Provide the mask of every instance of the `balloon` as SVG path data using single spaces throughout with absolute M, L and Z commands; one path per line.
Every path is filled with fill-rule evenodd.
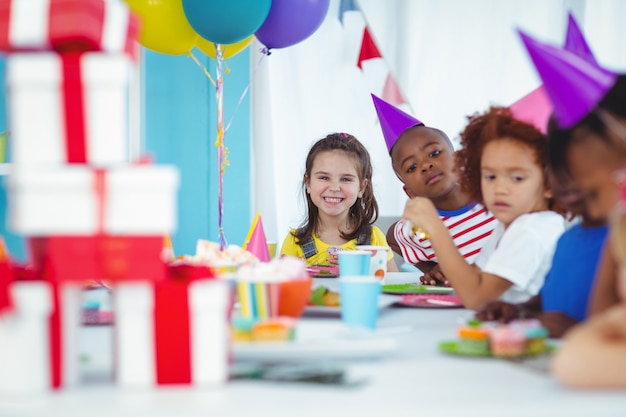
M 221 44 L 232 44 L 243 40 L 253 34 L 259 28 L 266 18 L 269 12 L 272 0 L 182 0 L 183 9 L 188 21 L 195 31 L 203 38 L 208 41 Z
M 251 35 L 243 40 L 232 44 L 223 45 L 223 58 L 226 59 L 231 57 L 235 55 L 243 50 L 251 43 L 254 38 L 254 35 Z M 199 36 L 198 37 L 195 46 L 204 53 L 208 56 L 214 59 L 216 58 L 216 51 L 214 43 L 206 40 Z
M 315 32 L 323 22 L 329 8 L 329 0 L 273 0 L 269 14 L 263 24 L 255 34 L 259 41 L 269 48 L 282 48 L 290 46 L 300 42 L 307 38 Z
M 139 43 L 145 47 L 154 51 L 166 54 L 175 55 L 179 55 L 190 51 L 193 47 L 198 36 L 186 19 L 180 0 L 126 0 L 129 6 L 141 19 L 141 28 L 139 36 Z

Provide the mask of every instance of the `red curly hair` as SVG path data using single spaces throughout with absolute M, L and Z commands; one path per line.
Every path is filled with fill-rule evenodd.
M 462 189 L 468 193 L 474 201 L 484 204 L 481 188 L 481 157 L 486 144 L 491 141 L 505 138 L 513 140 L 531 148 L 536 156 L 536 163 L 547 173 L 548 161 L 548 145 L 546 136 L 533 126 L 527 123 L 515 119 L 508 107 L 491 106 L 484 114 L 475 114 L 468 117 L 468 123 L 461 135 L 461 149 L 456 152 L 455 161 L 459 176 L 459 181 Z M 547 176 L 543 175 L 547 186 Z

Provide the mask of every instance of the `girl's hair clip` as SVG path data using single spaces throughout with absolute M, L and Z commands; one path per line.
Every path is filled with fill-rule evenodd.
M 345 138 L 349 137 L 348 136 L 348 134 L 344 132 L 340 132 L 341 135 Z

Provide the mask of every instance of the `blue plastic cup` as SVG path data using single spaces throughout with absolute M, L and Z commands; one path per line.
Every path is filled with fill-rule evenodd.
M 347 250 L 338 252 L 339 272 L 340 276 L 368 276 L 369 274 L 371 257 L 371 252 L 359 250 Z
M 375 277 L 351 276 L 341 276 L 339 279 L 340 288 L 341 312 L 342 321 L 347 325 L 351 327 L 359 327 L 369 329 L 375 329 L 377 325 L 377 321 L 379 312 L 378 299 L 381 292 L 381 281 Z

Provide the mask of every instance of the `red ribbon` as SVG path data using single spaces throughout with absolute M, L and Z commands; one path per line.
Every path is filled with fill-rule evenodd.
M 10 291 L 10 285 L 12 281 L 12 271 L 10 265 L 7 260 L 0 262 L 0 316 L 3 312 L 12 310 L 12 301 Z
M 169 266 L 169 279 L 155 283 L 154 292 L 155 307 L 154 312 L 154 325 L 156 372 L 157 384 L 190 384 L 192 380 L 192 358 L 190 320 L 190 309 L 188 295 L 190 283 L 197 280 L 215 278 L 211 268 L 186 265 Z
M 87 163 L 86 132 L 84 112 L 83 87 L 81 73 L 81 54 L 75 53 L 58 55 L 61 57 L 63 70 L 63 99 L 65 122 L 65 138 L 66 162 L 71 163 Z
M 48 29 L 48 39 L 56 50 L 63 53 L 88 51 L 101 49 L 102 37 L 104 29 L 105 9 L 105 0 L 49 0 Z

